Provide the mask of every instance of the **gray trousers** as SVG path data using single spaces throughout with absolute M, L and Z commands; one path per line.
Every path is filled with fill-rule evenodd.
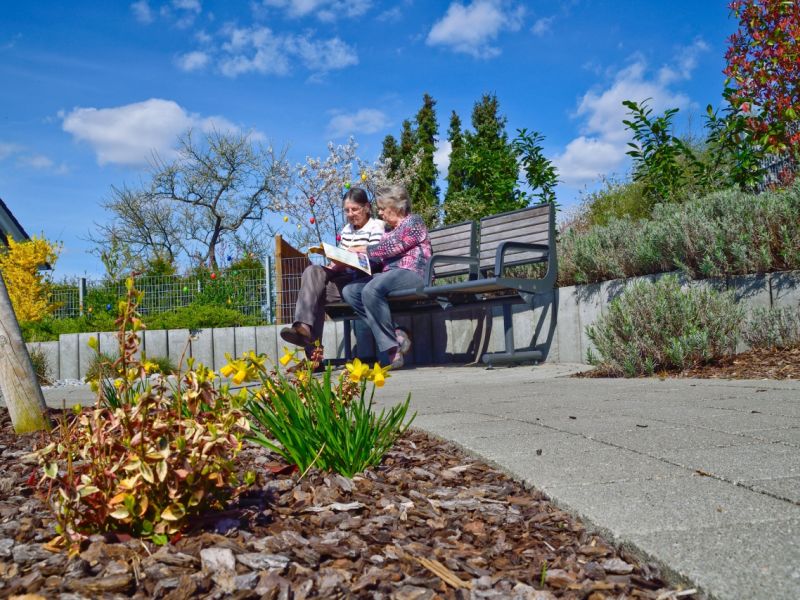
M 385 352 L 399 346 L 395 333 L 396 326 L 393 322 L 387 296 L 393 291 L 418 287 L 424 284 L 423 278 L 414 271 L 398 268 L 374 274 L 371 278 L 358 279 L 344 287 L 342 294 L 345 300 L 353 309 L 369 326 L 375 339 L 377 348 L 380 352 Z
M 354 279 L 353 273 L 337 271 L 317 265 L 311 265 L 304 270 L 301 279 L 301 284 L 296 305 L 294 323 L 300 322 L 309 325 L 314 340 L 320 340 L 323 332 L 326 302 L 337 302 L 342 300 L 341 291 L 342 287 Z

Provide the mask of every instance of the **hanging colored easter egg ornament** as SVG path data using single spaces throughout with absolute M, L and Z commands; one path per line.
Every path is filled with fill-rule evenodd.
M 310 224 L 315 224 L 315 218 L 313 217 L 312 216 L 309 220 Z
M 298 230 L 302 229 L 302 226 L 299 222 L 297 225 Z
M 344 186 L 345 188 L 345 189 L 349 190 L 351 186 L 350 182 L 345 182 Z
M 89 306 L 91 307 L 88 307 L 88 312 L 91 313 L 93 312 L 93 307 Z
M 106 310 L 108 311 L 111 310 L 112 306 L 111 304 L 107 304 L 106 306 Z
M 337 234 L 336 237 L 336 239 L 337 243 L 341 242 L 341 235 Z
M 315 204 L 315 199 L 312 195 L 309 199 L 309 203 L 312 208 Z
M 216 273 L 211 272 L 213 273 L 210 274 L 210 278 L 213 280 L 215 280 L 217 276 Z
M 288 216 L 284 216 L 283 219 L 284 222 L 288 222 L 289 221 L 289 217 Z
M 184 286 L 183 289 L 183 293 L 188 293 L 189 289 L 188 286 Z
M 367 178 L 367 174 L 364 172 L 362 172 L 361 175 L 361 180 L 362 182 L 366 182 Z

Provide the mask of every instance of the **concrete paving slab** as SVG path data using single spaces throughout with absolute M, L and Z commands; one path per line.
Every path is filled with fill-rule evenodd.
M 699 449 L 663 449 L 653 453 L 658 457 L 677 464 L 691 470 L 699 469 L 730 481 L 737 482 L 749 478 L 756 474 L 759 479 L 800 476 L 800 460 L 796 449 L 782 444 L 762 444 Z
M 787 429 L 779 429 L 757 430 L 748 432 L 749 435 L 765 441 L 774 442 L 778 442 L 790 445 L 794 447 L 800 447 L 800 428 L 791 428 Z
M 746 413 L 738 411 L 729 414 L 717 414 L 695 417 L 693 425 L 727 433 L 745 433 L 768 429 L 787 429 L 800 427 L 800 418 L 789 417 L 777 415 L 771 415 L 760 413 Z
M 768 479 L 745 481 L 740 482 L 742 485 L 750 488 L 800 505 L 800 476 L 795 477 L 775 478 Z
M 737 446 L 760 443 L 760 439 L 743 434 L 731 434 L 689 427 L 683 428 L 676 425 L 672 427 L 651 427 L 628 431 L 622 437 L 617 433 L 600 433 L 592 434 L 592 438 L 639 452 L 651 455 L 659 455 L 665 451 L 680 449 L 724 448 L 732 446 Z
M 497 443 L 491 448 L 486 448 L 481 454 L 504 466 L 517 476 L 523 478 L 535 487 L 548 491 L 566 481 L 571 485 L 592 487 L 613 482 L 637 485 L 650 479 L 669 479 L 682 475 L 683 471 L 673 465 L 620 448 L 611 447 L 582 438 L 564 436 L 562 444 L 542 442 L 523 446 Z M 535 455 L 532 450 L 542 448 L 542 455 Z M 583 450 L 577 453 L 573 447 L 578 447 Z
M 584 518 L 604 529 L 610 529 L 618 539 L 624 539 L 634 533 L 645 533 L 667 530 L 680 530 L 690 534 L 698 528 L 715 527 L 771 521 L 788 518 L 800 519 L 800 507 L 746 488 L 708 477 L 686 474 L 673 470 L 672 476 L 633 480 L 627 479 L 603 483 L 578 482 L 565 476 L 560 483 L 554 480 L 540 481 L 534 472 L 526 479 L 536 487 L 542 489 L 561 505 L 572 507 Z M 572 468 L 569 475 L 581 474 Z
M 795 519 L 783 519 L 769 522 L 703 527 L 688 535 L 685 531 L 663 531 L 646 534 L 633 533 L 628 538 L 629 542 L 642 551 L 668 564 L 670 569 L 693 582 L 703 591 L 720 600 L 797 600 L 800 595 L 800 522 Z

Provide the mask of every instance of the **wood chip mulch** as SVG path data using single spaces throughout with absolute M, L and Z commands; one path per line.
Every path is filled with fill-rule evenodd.
M 754 349 L 728 357 L 719 361 L 686 369 L 682 371 L 666 371 L 657 373 L 658 377 L 733 379 L 764 379 L 787 380 L 800 380 L 800 347 L 776 349 Z M 614 376 L 601 369 L 595 369 L 574 375 L 577 377 L 594 378 Z
M 597 600 L 698 598 L 695 592 L 666 584 L 658 568 L 640 561 L 596 535 L 546 499 L 454 447 L 416 431 L 409 432 L 388 455 L 382 465 L 352 479 L 312 470 L 303 479 L 262 448 L 247 447 L 240 460 L 242 469 L 255 469 L 259 474 L 256 485 L 224 512 L 199 518 L 181 538 L 164 547 L 112 534 L 92 536 L 76 559 L 47 551 L 42 545 L 54 537 L 54 521 L 31 484 L 39 470 L 29 451 L 42 442 L 41 435 L 15 436 L 4 409 L 0 414 L 0 597 L 59 598 L 66 600 L 103 597 L 164 598 L 268 598 L 272 599 L 347 598 L 430 600 L 435 598 L 549 600 L 557 598 Z

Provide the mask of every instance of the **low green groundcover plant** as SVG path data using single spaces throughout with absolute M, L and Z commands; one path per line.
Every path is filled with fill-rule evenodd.
M 736 302 L 731 292 L 718 292 L 704 285 L 682 289 L 678 277 L 668 274 L 654 282 L 642 281 L 633 283 L 617 298 L 610 303 L 607 313 L 601 316 L 594 325 L 587 328 L 589 338 L 597 348 L 597 354 L 590 351 L 587 357 L 589 362 L 611 374 L 629 377 L 665 370 L 678 370 L 717 359 L 735 352 L 736 345 L 740 337 L 744 311 Z

